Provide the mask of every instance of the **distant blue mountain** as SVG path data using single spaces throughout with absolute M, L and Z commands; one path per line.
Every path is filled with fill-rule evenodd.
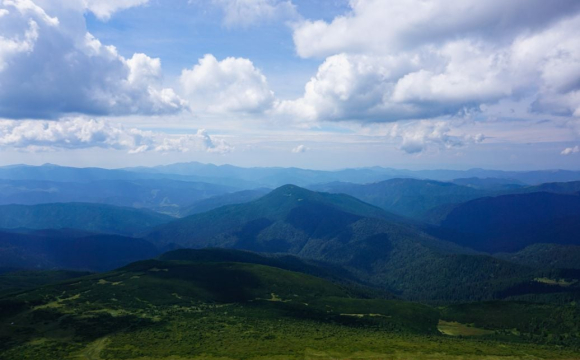
M 177 215 L 182 207 L 213 196 L 221 195 L 235 191 L 237 188 L 214 184 L 164 179 L 136 179 L 132 180 L 102 180 L 75 182 L 36 180 L 0 180 L 0 205 L 13 204 L 33 205 L 40 204 L 73 202 L 96 203 L 139 208 L 144 208 L 167 214 Z
M 0 205 L 0 229 L 73 229 L 92 232 L 125 235 L 133 235 L 141 233 L 150 228 L 169 222 L 175 218 L 148 210 L 100 204 L 74 203 L 58 203 L 54 204 L 26 205 Z
M 580 171 L 558 170 L 530 171 L 508 171 L 477 169 L 463 170 L 423 170 L 417 171 L 377 167 L 371 167 L 330 171 L 275 167 L 245 168 L 228 165 L 203 164 L 198 162 L 190 162 L 152 167 L 139 167 L 119 169 L 85 168 L 66 167 L 49 164 L 39 166 L 17 165 L 0 167 L 0 179 L 13 180 L 33 180 L 79 182 L 87 182 L 101 180 L 169 179 L 176 180 L 202 182 L 231 186 L 240 189 L 249 189 L 261 187 L 277 187 L 290 183 L 302 186 L 338 181 L 364 184 L 396 178 L 405 178 L 428 179 L 440 181 L 451 181 L 457 179 L 474 178 L 485 179 L 489 178 L 508 179 L 512 182 L 533 185 L 550 182 L 580 181 Z
M 434 236 L 452 241 L 460 245 L 478 250 L 492 253 L 501 252 L 515 252 L 533 244 L 548 243 L 566 245 L 580 245 L 580 193 L 565 194 L 542 192 L 524 193 L 492 197 L 486 197 L 434 210 L 438 215 L 431 214 L 434 222 L 441 227 L 431 232 Z

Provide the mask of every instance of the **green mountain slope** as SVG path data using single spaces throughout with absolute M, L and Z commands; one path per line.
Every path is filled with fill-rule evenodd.
M 443 321 L 469 324 L 473 328 L 478 328 L 492 330 L 499 336 L 505 338 L 515 337 L 536 343 L 551 343 L 557 346 L 570 345 L 575 348 L 580 349 L 578 342 L 580 338 L 580 307 L 568 304 L 561 306 L 520 302 L 486 302 L 454 305 L 443 308 L 441 312 L 441 317 Z
M 365 336 L 376 338 L 379 330 L 385 336 L 389 334 L 437 335 L 438 311 L 426 306 L 393 300 L 367 299 L 349 289 L 309 275 L 252 263 L 149 260 L 135 263 L 112 272 L 86 277 L 24 293 L 15 298 L 0 300 L 0 336 L 2 340 L 0 351 L 3 359 L 29 358 L 64 359 L 81 356 L 101 339 L 105 339 L 100 357 L 120 359 L 154 355 L 205 356 L 213 354 L 249 356 L 248 349 L 258 355 L 281 354 L 289 355 L 296 349 L 316 345 L 315 334 L 329 338 L 335 345 L 343 335 L 355 336 L 354 343 Z M 266 340 L 268 346 L 254 346 Z M 176 341 L 174 335 L 182 340 Z
M 6 273 L 0 274 L 0 296 L 24 290 L 38 287 L 71 279 L 89 275 L 88 272 L 71 271 L 61 270 L 54 270 L 52 271 L 47 270 L 43 271 L 11 271 Z
M 223 195 L 215 196 L 202 200 L 196 202 L 188 206 L 185 206 L 180 212 L 181 216 L 186 216 L 206 212 L 226 205 L 239 204 L 249 202 L 257 199 L 265 195 L 272 190 L 264 188 L 258 188 L 260 189 L 246 190 Z
M 270 245 L 272 252 L 282 252 L 292 248 L 294 253 L 304 244 L 311 232 L 333 231 L 364 217 L 400 220 L 399 218 L 380 209 L 349 196 L 337 194 L 316 193 L 293 185 L 286 185 L 275 190 L 263 197 L 250 203 L 226 206 L 211 211 L 177 220 L 153 230 L 146 238 L 159 245 L 166 245 L 173 242 L 179 245 L 196 248 L 213 246 L 220 247 L 228 243 L 232 247 L 247 248 L 237 242 L 248 242 L 252 235 L 274 225 L 284 227 L 296 237 L 270 243 L 254 244 L 266 250 Z M 233 229 L 240 230 L 239 236 L 216 239 L 220 235 L 231 232 Z M 248 250 L 261 250 L 257 247 Z M 284 226 L 288 222 L 291 226 Z
M 464 246 L 491 253 L 498 252 L 515 252 L 535 243 L 552 243 L 566 245 L 580 245 L 580 197 L 576 194 L 562 194 L 542 192 L 508 195 L 477 199 L 445 209 L 441 209 L 441 213 L 436 215 L 432 214 L 431 219 L 438 219 L 438 225 L 450 232 L 435 231 L 434 234 Z
M 507 290 L 521 283 L 527 283 L 536 276 L 535 269 L 486 256 L 478 255 L 473 251 L 433 237 L 394 216 L 346 195 L 335 195 L 313 192 L 294 186 L 286 186 L 275 190 L 263 198 L 250 203 L 219 208 L 209 212 L 180 219 L 154 230 L 146 239 L 161 246 L 174 242 L 181 246 L 196 248 L 213 247 L 241 249 L 270 253 L 284 253 L 337 265 L 343 267 L 357 280 L 380 288 L 407 299 L 435 302 L 449 302 L 487 300 L 499 298 Z
M 98 204 L 78 203 L 56 203 L 52 204 L 30 205 L 6 205 L 0 206 L 0 229 L 16 229 L 20 228 L 35 229 L 75 229 L 87 231 L 123 235 L 132 235 L 143 232 L 150 228 L 169 222 L 174 218 L 169 216 L 142 209 L 137 209 Z
M 550 313 L 544 309 L 531 317 L 527 307 L 497 324 L 479 323 L 480 309 L 486 309 L 486 304 L 471 304 L 468 313 L 461 307 L 438 309 L 415 303 L 370 298 L 354 289 L 331 283 L 318 277 L 250 262 L 270 260 L 257 255 L 232 251 L 205 250 L 168 253 L 159 260 L 137 262 L 111 272 L 79 278 L 21 293 L 15 296 L 0 298 L 0 358 L 8 360 L 19 359 L 65 360 L 70 359 L 210 359 L 214 360 L 255 359 L 415 359 L 490 360 L 495 358 L 520 359 L 575 359 L 578 334 L 573 333 L 574 327 L 566 324 L 543 327 L 544 334 L 567 335 L 566 341 L 549 338 L 531 341 L 529 336 L 505 336 L 500 332 L 509 327 L 523 329 L 529 324 L 542 323 Z M 442 320 L 454 321 L 470 319 L 484 328 L 483 335 L 456 337 L 441 334 Z M 245 259 L 245 263 L 225 261 L 219 259 Z
M 181 249 L 168 252 L 160 256 L 158 260 L 169 261 L 208 262 L 214 263 L 217 262 L 227 262 L 248 263 L 268 266 L 291 271 L 298 272 L 322 278 L 348 287 L 357 291 L 360 295 L 365 294 L 369 297 L 389 299 L 395 299 L 394 295 L 363 283 L 347 270 L 340 266 L 325 262 L 301 258 L 292 255 L 276 254 L 258 254 L 250 251 L 215 248 L 208 249 Z
M 89 234 L 76 231 L 63 230 L 65 231 L 45 231 L 21 233 L 0 232 L 0 264 L 5 267 L 25 269 L 64 269 L 98 271 L 107 271 L 138 260 L 150 258 L 159 254 L 159 250 L 153 245 L 145 240 L 115 235 L 99 234 Z
M 551 244 L 534 244 L 523 249 L 515 253 L 498 253 L 493 256 L 515 263 L 542 268 L 580 269 L 580 246 Z

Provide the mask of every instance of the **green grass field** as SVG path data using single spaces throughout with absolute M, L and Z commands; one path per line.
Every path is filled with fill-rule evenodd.
M 551 334 L 542 341 L 523 335 L 525 317 L 531 311 L 541 318 L 557 307 L 532 308 L 520 303 L 507 308 L 495 305 L 437 308 L 396 300 L 371 299 L 353 289 L 311 276 L 261 265 L 234 263 L 200 263 L 152 260 L 136 263 L 114 272 L 93 275 L 35 289 L 0 299 L 0 360 L 39 359 L 45 360 L 84 359 L 184 360 L 189 359 L 476 359 L 580 359 L 575 325 L 555 327 L 547 323 L 545 330 Z M 507 310 L 513 315 L 502 322 L 483 321 L 482 315 L 491 311 L 491 319 L 499 319 Z M 566 334 L 568 341 L 560 341 L 556 335 Z M 519 326 L 521 331 L 505 331 Z

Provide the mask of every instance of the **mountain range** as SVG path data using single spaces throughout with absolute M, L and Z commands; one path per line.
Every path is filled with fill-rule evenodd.
M 363 283 L 389 291 L 406 299 L 438 302 L 494 299 L 510 289 L 531 282 L 540 273 L 533 267 L 498 259 L 477 251 L 479 246 L 448 241 L 431 228 L 418 225 L 414 222 L 372 206 L 346 195 L 313 192 L 293 185 L 278 188 L 260 199 L 245 204 L 225 206 L 205 213 L 192 215 L 158 227 L 150 232 L 145 238 L 156 246 L 180 246 L 192 248 L 217 247 L 248 250 L 265 253 L 285 253 L 341 266 Z
M 63 168 L 56 166 L 0 168 L 0 228 L 0 359 L 114 358 L 118 359 L 161 358 L 167 354 L 184 358 L 269 358 L 280 355 L 364 358 L 371 349 L 375 358 L 389 358 L 393 347 L 406 350 L 396 356 L 414 359 L 417 353 L 442 354 L 475 358 L 483 346 L 486 353 L 515 358 L 571 359 L 580 347 L 580 266 L 580 227 L 580 181 L 536 183 L 528 179 L 573 177 L 570 172 L 423 172 L 440 179 L 415 178 L 418 173 L 376 168 L 347 170 L 334 172 L 275 168 L 249 169 L 198 164 L 178 164 L 173 166 L 113 170 Z

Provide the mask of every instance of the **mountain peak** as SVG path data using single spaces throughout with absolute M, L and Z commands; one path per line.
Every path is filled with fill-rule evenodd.
M 292 184 L 288 184 L 277 188 L 272 191 L 263 198 L 273 199 L 288 198 L 294 199 L 300 201 L 304 199 L 312 198 L 317 196 L 318 194 L 317 192 L 311 191 L 301 187 Z

